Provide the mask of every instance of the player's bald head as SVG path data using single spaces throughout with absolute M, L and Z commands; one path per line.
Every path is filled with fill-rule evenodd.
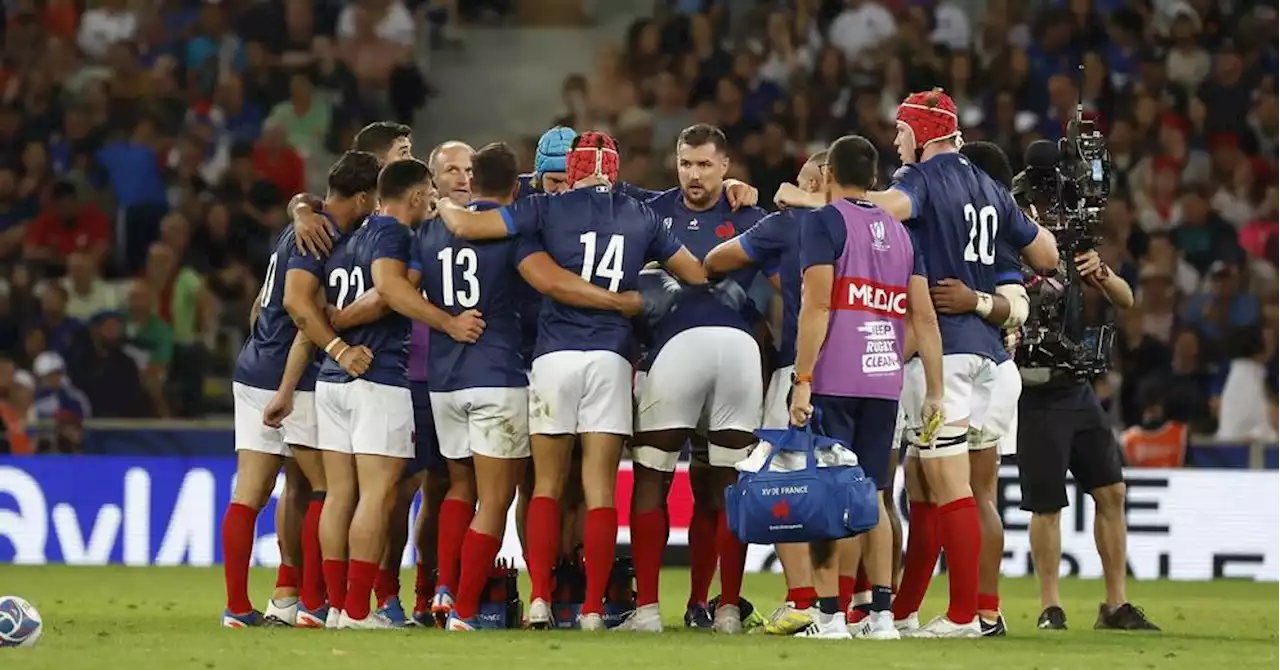
M 447 197 L 460 205 L 468 205 L 471 198 L 472 158 L 475 152 L 471 146 L 461 141 L 446 141 L 433 149 L 428 158 L 428 165 L 431 171 L 433 185 L 441 197 Z
M 827 164 L 828 153 L 825 149 L 811 155 L 802 167 L 797 176 L 797 185 L 807 192 L 814 193 L 822 191 L 824 187 L 824 170 Z
M 827 164 L 827 182 L 848 189 L 870 189 L 875 185 L 879 161 L 878 152 L 873 144 L 866 138 L 856 135 L 847 135 L 835 141 L 828 149 Z

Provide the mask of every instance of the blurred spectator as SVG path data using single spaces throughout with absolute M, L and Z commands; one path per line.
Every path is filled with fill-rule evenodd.
M 29 372 L 17 369 L 11 359 L 0 359 L 0 381 L 7 381 L 0 399 L 0 454 L 15 455 L 29 455 L 35 452 L 35 447 L 28 433 L 30 420 L 34 413 L 35 379 Z
M 156 295 L 153 286 L 144 278 L 137 278 L 130 283 L 123 315 L 124 351 L 133 359 L 141 373 L 142 385 L 158 415 L 163 417 L 170 415 L 164 391 L 174 348 L 174 331 L 155 311 Z
M 36 199 L 19 197 L 17 189 L 17 172 L 11 167 L 0 163 L 0 262 L 12 259 L 23 246 L 29 224 L 40 213 Z
M 159 416 L 157 411 L 149 405 L 137 365 L 123 350 L 123 334 L 120 314 L 113 312 L 104 312 L 94 316 L 89 325 L 89 334 L 69 356 L 68 372 L 93 408 L 94 416 L 105 418 L 143 418 Z
M 266 123 L 284 129 L 285 140 L 304 159 L 321 154 L 331 124 L 333 108 L 324 96 L 316 96 L 313 82 L 308 72 L 296 72 L 289 78 L 289 99 L 279 103 L 271 110 Z
M 98 153 L 97 159 L 106 172 L 115 201 L 123 212 L 123 223 L 126 232 L 123 260 L 126 271 L 140 267 L 146 255 L 146 249 L 158 233 L 159 222 L 168 209 L 167 194 L 162 175 L 161 162 L 156 150 L 159 145 L 156 124 L 147 117 L 136 122 L 127 138 L 108 142 Z
M 1274 428 L 1269 420 L 1267 391 L 1269 379 L 1276 367 L 1277 332 L 1273 327 L 1238 331 L 1233 337 L 1229 367 L 1219 402 L 1219 419 L 1216 437 L 1223 440 L 1240 440 L 1267 439 L 1267 435 L 1274 435 Z
M 39 421 L 66 421 L 70 416 L 80 421 L 90 417 L 91 400 L 68 379 L 66 365 L 62 356 L 52 351 L 46 351 L 35 358 L 32 371 L 37 381 L 35 404 L 35 418 Z
M 109 224 L 106 217 L 95 203 L 82 201 L 74 184 L 66 181 L 61 181 L 53 186 L 51 203 L 34 219 L 27 232 L 24 254 L 25 260 L 49 269 L 55 274 L 59 274 L 64 270 L 67 257 L 74 252 L 86 254 L 94 264 L 102 262 L 106 255 L 110 237 Z
M 1198 328 L 1209 341 L 1216 344 L 1222 342 L 1228 330 L 1248 328 L 1257 324 L 1260 316 L 1260 304 L 1257 296 L 1245 292 L 1239 266 L 1219 260 L 1214 262 L 1209 269 L 1206 290 L 1190 297 L 1182 315 L 1184 322 Z
M 88 251 L 78 250 L 67 256 L 67 276 L 60 281 L 61 285 L 67 296 L 66 312 L 68 316 L 81 322 L 86 322 L 96 313 L 113 310 L 118 306 L 118 295 L 116 289 L 101 277 L 98 261 Z
M 298 151 L 288 145 L 286 129 L 269 121 L 264 124 L 261 138 L 254 147 L 252 154 L 252 163 L 258 174 L 264 177 L 273 184 L 280 193 L 290 195 L 306 191 L 306 168 L 304 160 Z
M 853 62 L 859 60 L 865 52 L 869 51 L 895 34 L 897 30 L 897 25 L 892 14 L 880 3 L 869 0 L 845 0 L 844 4 L 845 8 L 830 25 L 828 36 L 830 43 L 840 51 L 847 61 Z
M 173 357 L 183 360 L 182 368 L 169 379 L 171 410 L 181 416 L 197 416 L 200 410 L 203 391 L 207 349 L 201 339 L 201 324 L 213 325 L 216 320 L 213 314 L 212 296 L 208 291 L 201 276 L 192 268 L 181 263 L 182 254 L 185 250 L 186 220 L 177 217 L 169 219 L 171 234 L 168 241 L 157 242 L 150 247 L 144 277 L 157 291 L 157 312 L 173 330 L 174 352 Z
M 77 40 L 78 46 L 90 58 L 101 59 L 105 57 L 110 46 L 132 40 L 138 32 L 137 15 L 126 7 L 126 0 L 102 0 L 98 8 L 86 10 L 81 17 Z
M 30 327 L 43 333 L 44 346 L 52 351 L 64 354 L 74 346 L 81 336 L 83 325 L 67 314 L 68 294 L 60 283 L 45 284 L 39 295 L 40 313 Z

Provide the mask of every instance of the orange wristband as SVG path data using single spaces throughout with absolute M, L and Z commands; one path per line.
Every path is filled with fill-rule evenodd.
M 796 374 L 794 378 L 794 383 L 802 383 L 811 384 L 813 380 L 812 375 L 808 374 Z

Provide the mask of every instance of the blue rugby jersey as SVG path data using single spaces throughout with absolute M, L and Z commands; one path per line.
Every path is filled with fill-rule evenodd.
M 340 309 L 351 304 L 373 285 L 371 268 L 375 261 L 385 258 L 398 260 L 408 265 L 410 258 L 411 230 L 392 217 L 376 215 L 369 217 L 362 227 L 343 238 L 343 243 L 336 246 L 325 263 L 326 276 L 325 291 L 328 302 Z M 349 346 L 368 346 L 373 354 L 373 363 L 361 378 L 371 382 L 391 386 L 408 387 L 407 368 L 411 319 L 392 311 L 377 320 L 343 331 L 340 335 Z M 319 373 L 320 382 L 345 383 L 353 380 L 332 357 L 326 357 Z
M 800 258 L 801 227 L 812 220 L 814 211 L 806 208 L 789 208 L 767 215 L 739 237 L 739 242 L 750 259 L 767 275 L 778 274 L 783 308 L 782 331 L 780 340 L 778 365 L 782 367 L 793 365 L 795 360 L 799 310 L 802 293 L 802 270 Z
M 534 253 L 544 250 L 562 267 L 605 289 L 615 292 L 636 290 L 638 274 L 648 261 L 665 262 L 679 251 L 682 246 L 660 224 L 652 211 L 635 199 L 604 186 L 577 189 L 557 195 L 538 195 L 521 200 L 500 210 L 512 236 L 521 235 L 517 262 Z M 616 312 L 575 308 L 544 298 L 540 311 L 534 358 L 553 351 L 572 350 L 606 350 L 631 359 L 631 321 Z
M 420 225 L 414 236 L 411 267 L 421 273 L 421 287 L 430 302 L 454 316 L 470 309 L 478 309 L 486 323 L 484 332 L 475 344 L 459 343 L 443 332 L 431 330 L 426 379 L 432 392 L 444 392 L 483 387 L 522 387 L 528 385 L 522 358 L 521 297 L 526 284 L 520 276 L 516 257 L 518 238 L 471 242 L 456 237 L 437 219 Z M 469 208 L 476 212 L 500 207 L 492 202 L 474 201 Z
M 250 334 L 237 358 L 233 373 L 233 381 L 256 388 L 273 391 L 278 389 L 297 329 L 283 305 L 283 299 L 288 269 L 303 269 L 322 279 L 321 260 L 303 255 L 296 245 L 294 227 L 290 223 L 279 235 L 269 259 L 263 286 L 257 298 L 259 302 L 259 313 Z M 318 353 L 316 361 L 303 373 L 296 390 L 313 391 L 319 367 Z
M 924 254 L 931 286 L 946 278 L 957 278 L 975 291 L 993 293 L 999 281 L 997 261 L 1000 243 L 1019 251 L 1034 240 L 1039 229 L 1017 207 L 1009 191 L 959 153 L 951 152 L 937 155 L 921 163 L 905 166 L 899 170 L 891 187 L 905 193 L 911 201 L 912 214 L 908 224 Z M 975 354 L 1000 362 L 1008 359 L 998 327 L 988 323 L 975 313 L 956 315 L 938 314 L 944 354 Z
M 702 259 L 717 245 L 748 230 L 764 217 L 765 212 L 756 207 L 744 207 L 733 211 L 725 194 L 710 210 L 694 211 L 686 208 L 680 188 L 672 188 L 649 199 L 646 203 L 662 221 L 662 225 L 696 257 Z M 754 326 L 768 305 L 757 306 L 748 301 L 743 310 L 735 310 L 722 303 L 710 292 L 692 291 L 683 295 L 676 308 L 655 327 L 652 354 L 656 353 L 666 342 L 679 333 L 695 327 L 719 326 L 739 329 L 754 335 Z M 744 291 L 750 291 L 759 275 L 757 268 L 746 268 L 729 274 L 729 278 L 738 283 Z

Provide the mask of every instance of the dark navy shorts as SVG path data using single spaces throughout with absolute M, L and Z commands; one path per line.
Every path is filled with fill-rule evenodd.
M 403 476 L 407 478 L 427 470 L 442 469 L 445 465 L 440 453 L 439 445 L 434 423 L 428 386 L 426 382 L 412 381 L 410 385 L 415 425 L 415 457 L 406 465 Z
M 813 394 L 811 398 L 817 420 L 817 426 L 823 435 L 838 440 L 850 448 L 857 456 L 864 473 L 877 484 L 878 490 L 885 490 L 892 484 L 894 463 L 892 457 L 895 446 L 895 430 L 898 408 L 897 400 L 833 396 Z

